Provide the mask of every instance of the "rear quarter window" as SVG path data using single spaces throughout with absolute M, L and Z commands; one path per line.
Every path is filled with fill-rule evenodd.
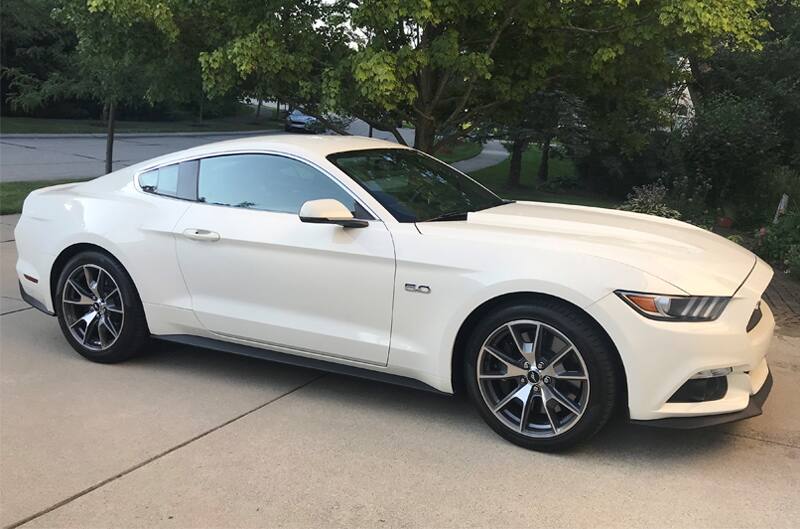
M 141 173 L 138 178 L 139 185 L 143 191 L 153 194 L 195 201 L 197 189 L 197 177 L 198 161 L 194 160 L 165 166 Z

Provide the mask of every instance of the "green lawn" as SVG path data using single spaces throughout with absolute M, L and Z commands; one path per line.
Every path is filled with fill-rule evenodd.
M 513 187 L 508 185 L 508 175 L 510 160 L 508 159 L 494 166 L 472 172 L 471 176 L 504 198 L 516 200 L 526 200 L 548 202 L 554 202 L 610 208 L 616 208 L 620 203 L 610 198 L 577 189 L 560 192 L 555 192 L 537 189 L 537 173 L 541 156 L 539 148 L 531 147 L 523 156 L 521 187 Z M 549 174 L 552 179 L 560 177 L 566 177 L 576 174 L 576 169 L 571 160 L 551 157 Z
M 452 163 L 475 157 L 482 151 L 482 144 L 475 142 L 467 142 L 463 143 L 459 143 L 451 147 L 446 148 L 434 154 L 437 158 L 447 163 Z
M 173 121 L 117 121 L 115 132 L 138 132 L 142 133 L 163 132 L 213 132 L 236 131 L 272 130 L 283 128 L 283 123 L 272 119 L 271 109 L 263 109 L 261 118 L 256 118 L 253 112 L 221 118 L 210 119 L 199 122 L 191 120 Z M 100 120 L 53 119 L 18 117 L 1 117 L 0 122 L 0 133 L 6 134 L 23 133 L 93 133 L 104 134 L 106 130 L 106 124 Z
M 31 191 L 40 188 L 59 184 L 72 182 L 77 180 L 50 180 L 46 181 L 14 182 L 0 182 L 0 215 L 20 213 L 22 208 L 23 201 Z

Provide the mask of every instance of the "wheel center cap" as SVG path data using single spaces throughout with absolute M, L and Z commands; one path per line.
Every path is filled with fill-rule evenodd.
M 539 382 L 540 380 L 540 376 L 538 372 L 536 371 L 529 371 L 528 374 L 528 378 L 530 382 L 535 384 Z

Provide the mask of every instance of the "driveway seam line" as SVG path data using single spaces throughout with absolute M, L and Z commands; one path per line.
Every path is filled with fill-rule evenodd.
M 0 316 L 3 316 L 17 313 L 33 309 L 33 307 L 24 307 L 26 308 L 16 309 L 11 311 L 0 313 Z M 14 298 L 8 298 L 11 299 L 16 299 Z M 21 301 L 23 300 L 18 300 Z
M 800 446 L 798 446 L 791 444 L 772 440 L 749 436 L 741 434 L 730 432 L 723 432 L 727 435 L 739 438 L 760 442 L 796 449 L 796 450 L 800 450 Z
M 323 373 L 298 386 L 263 403 L 216 426 L 153 456 L 91 486 L 25 518 L 4 527 L 3 529 L 14 529 L 34 520 L 70 503 L 83 496 L 131 473 L 182 448 L 215 432 L 247 416 L 258 411 L 275 402 L 325 377 L 329 373 Z

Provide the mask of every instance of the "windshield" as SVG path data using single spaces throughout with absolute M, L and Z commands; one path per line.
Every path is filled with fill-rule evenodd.
M 471 179 L 436 160 L 412 150 L 404 149 L 378 149 L 347 152 L 330 155 L 328 159 L 363 187 L 400 222 L 421 222 L 433 220 L 463 220 L 467 213 L 501 205 L 505 202 L 490 191 Z

